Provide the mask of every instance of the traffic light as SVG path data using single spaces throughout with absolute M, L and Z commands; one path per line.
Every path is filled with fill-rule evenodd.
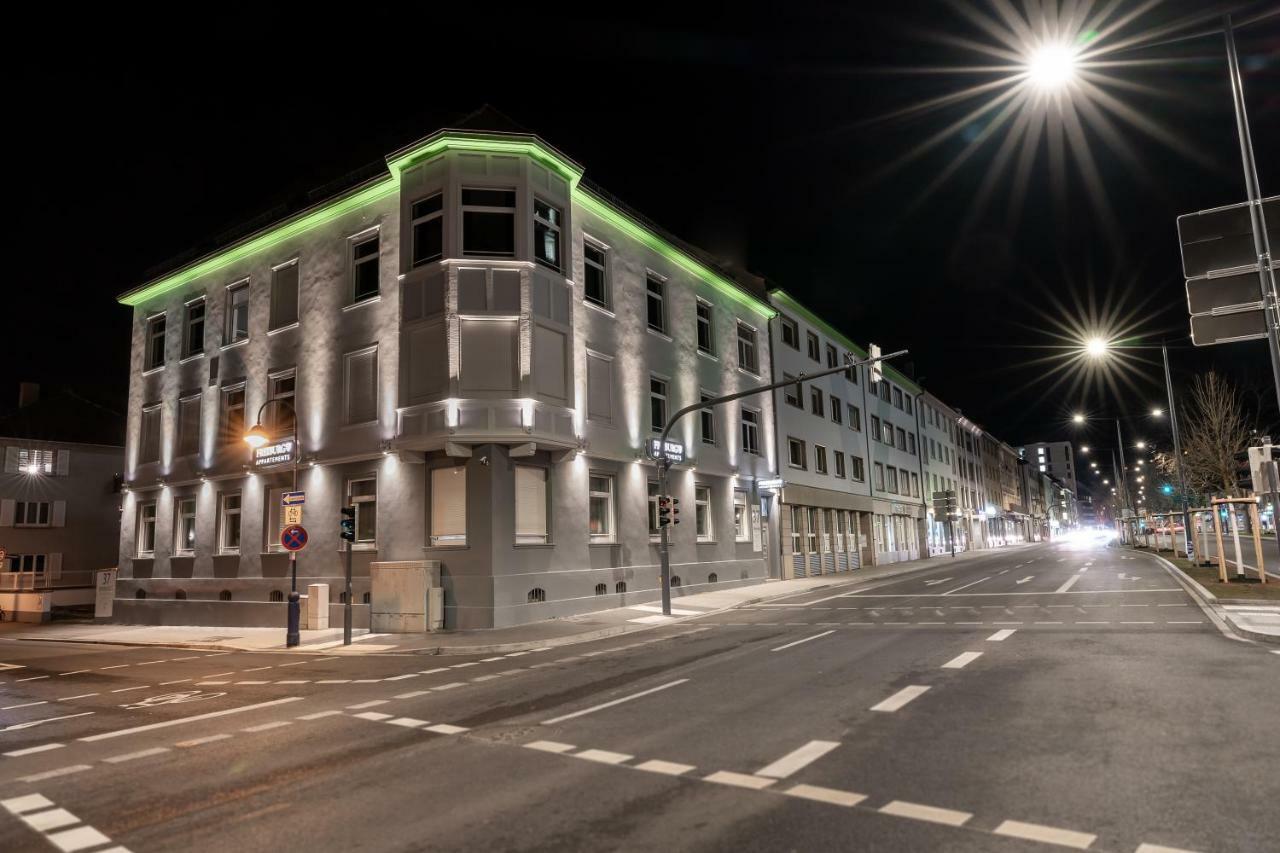
M 663 527 L 669 524 L 679 524 L 679 499 L 669 496 L 660 496 L 658 500 L 658 521 L 659 527 Z
M 1169 496 L 1173 494 L 1173 488 L 1171 484 L 1166 483 L 1162 485 L 1161 490 L 1164 495 Z
M 340 533 L 340 537 L 345 540 L 355 542 L 355 508 L 352 506 L 345 506 L 341 508 Z
M 1234 454 L 1236 481 L 1236 487 L 1242 492 L 1249 492 L 1254 489 L 1253 474 L 1250 463 L 1250 453 L 1247 449 Z

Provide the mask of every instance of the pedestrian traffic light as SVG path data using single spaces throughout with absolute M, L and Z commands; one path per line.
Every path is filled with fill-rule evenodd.
M 355 508 L 352 506 L 345 506 L 341 508 L 340 533 L 340 537 L 345 540 L 355 542 Z
M 1250 455 L 1249 448 L 1234 454 L 1236 481 L 1236 487 L 1242 492 L 1251 492 L 1254 488 L 1253 474 L 1250 462 Z
M 678 507 L 679 499 L 669 496 L 659 496 L 658 503 L 658 523 L 660 527 L 680 523 L 678 516 L 680 511 Z
M 1173 494 L 1173 488 L 1171 484 L 1166 483 L 1162 485 L 1161 490 L 1163 494 L 1167 496 Z

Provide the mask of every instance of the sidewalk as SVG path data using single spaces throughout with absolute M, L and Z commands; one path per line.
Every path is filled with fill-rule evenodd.
M 72 642 L 140 646 L 158 646 L 229 651 L 261 651 L 352 655 L 369 654 L 494 654 L 573 644 L 651 629 L 754 603 L 796 595 L 838 585 L 853 585 L 896 577 L 953 563 L 949 555 L 805 579 L 765 581 L 757 584 L 691 594 L 673 596 L 671 617 L 662 615 L 660 604 L 656 601 L 567 618 L 547 620 L 508 628 L 409 634 L 373 634 L 365 630 L 353 631 L 352 646 L 342 646 L 342 627 L 302 632 L 302 646 L 287 650 L 283 644 L 283 628 L 227 628 L 192 626 L 147 626 L 50 623 L 36 627 L 7 623 L 17 630 L 4 630 L 0 635 L 13 640 Z M 956 561 L 971 560 L 983 555 L 1005 553 L 1019 546 L 957 553 Z
M 1251 599 L 1235 598 L 1221 598 L 1193 576 L 1191 572 L 1198 572 L 1205 578 L 1203 566 L 1189 570 L 1183 566 L 1190 566 L 1185 559 L 1171 560 L 1147 549 L 1140 549 L 1142 553 L 1150 554 L 1174 572 L 1183 585 L 1223 622 L 1240 635 L 1269 644 L 1280 644 L 1280 603 L 1274 599 L 1260 598 Z M 1261 587 L 1254 586 L 1249 592 L 1262 591 Z M 1209 568 L 1209 576 L 1216 574 L 1216 569 Z

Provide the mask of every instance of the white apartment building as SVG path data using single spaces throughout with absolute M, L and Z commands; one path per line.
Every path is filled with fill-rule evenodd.
M 953 537 L 957 552 L 969 546 L 963 516 L 969 497 L 961 475 L 962 465 L 957 443 L 962 440 L 958 414 L 935 396 L 926 392 L 918 400 L 918 413 L 922 461 L 924 466 L 924 491 L 928 550 L 933 555 L 949 553 Z M 954 520 L 936 516 L 933 504 L 934 494 L 955 491 L 957 512 L 962 515 Z
M 1037 442 L 1026 445 L 1019 450 L 1023 457 L 1039 472 L 1044 473 L 1061 481 L 1074 495 L 1078 494 L 1078 482 L 1074 465 L 1074 452 L 1072 442 L 1061 441 L 1057 442 Z
M 289 558 L 279 544 L 282 492 L 295 490 L 292 464 L 254 468 L 242 436 L 259 417 L 283 448 L 295 449 L 309 543 L 297 558 L 300 586 L 321 580 L 341 589 L 339 507 L 356 507 L 355 602 L 367 601 L 372 562 L 439 560 L 447 628 L 503 626 L 652 600 L 658 595 L 657 476 L 645 449 L 669 413 L 701 399 L 767 381 L 771 362 L 769 322 L 775 312 L 758 280 L 729 274 L 586 181 L 582 167 L 533 133 L 486 130 L 510 125 L 483 113 L 460 127 L 438 131 L 390 155 L 379 174 L 122 295 L 134 317 L 117 616 L 125 621 L 279 625 L 283 622 Z M 687 459 L 671 473 L 683 523 L 673 529 L 672 564 L 676 592 L 762 580 L 767 532 L 755 483 L 776 471 L 773 402 L 767 395 L 685 418 L 673 432 Z
M 960 415 L 957 420 L 955 449 L 960 461 L 959 467 L 960 493 L 958 502 L 963 524 L 957 524 L 958 538 L 966 548 L 987 548 L 987 503 L 985 495 L 984 470 L 982 455 L 982 428 Z

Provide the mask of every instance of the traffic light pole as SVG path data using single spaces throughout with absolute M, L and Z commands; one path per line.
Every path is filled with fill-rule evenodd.
M 1174 395 L 1171 377 L 1167 347 L 1161 345 L 1167 394 L 1168 399 L 1167 403 L 1180 487 L 1182 512 L 1184 525 L 1185 551 L 1189 559 L 1192 552 L 1194 540 L 1191 523 L 1187 490 Z
M 345 540 L 344 558 L 345 568 L 345 594 L 343 640 L 343 645 L 351 645 L 352 641 L 352 544 L 351 540 Z
M 668 474 L 671 463 L 665 451 L 668 436 L 672 428 L 681 418 L 690 413 L 710 408 L 747 397 L 769 392 L 792 385 L 800 386 L 803 381 L 810 381 L 845 372 L 851 368 L 874 364 L 906 354 L 908 350 L 901 350 L 885 355 L 876 354 L 873 347 L 873 355 L 861 361 L 847 360 L 845 364 L 812 374 L 802 374 L 793 378 L 751 388 L 731 394 L 704 400 L 679 410 L 670 417 L 662 430 L 658 446 L 660 455 L 657 460 L 659 480 L 659 502 L 667 496 Z M 662 613 L 666 616 L 671 616 L 671 583 L 668 525 L 663 523 L 661 511 L 657 522 L 659 526 L 660 574 Z

